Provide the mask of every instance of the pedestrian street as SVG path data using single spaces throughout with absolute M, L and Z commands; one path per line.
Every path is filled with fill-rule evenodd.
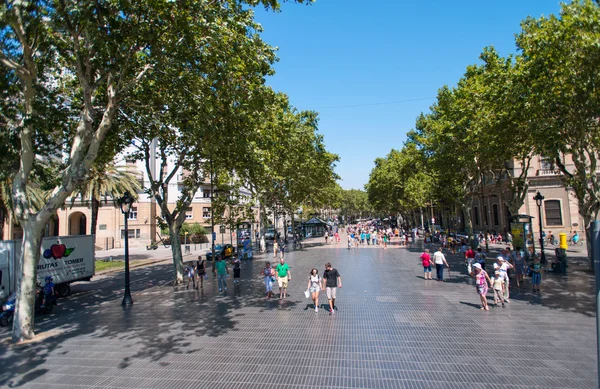
M 9 345 L 7 328 L 0 329 L 0 387 L 81 389 L 100 388 L 259 388 L 264 389 L 349 388 L 597 388 L 594 285 L 573 272 L 568 279 L 545 277 L 538 297 L 527 289 L 511 291 L 511 303 L 506 307 L 480 311 L 479 298 L 459 256 L 448 255 L 451 268 L 445 283 L 424 279 L 419 257 L 424 243 L 402 248 L 392 241 L 388 248 L 348 248 L 344 240 L 337 244 L 315 239 L 306 241 L 303 250 L 285 252 L 292 276 L 287 298 L 280 301 L 274 284 L 275 296 L 267 301 L 261 271 L 266 260 L 274 262 L 272 251 L 242 263 L 241 280 L 235 287 L 230 277 L 227 291 L 220 293 L 211 274 L 202 291 L 169 286 L 173 266 L 167 263 L 131 271 L 133 306 L 125 309 L 121 306 L 123 273 L 98 277 L 91 283 L 73 284 L 73 295 L 59 304 L 52 315 L 37 318 L 38 341 L 19 346 Z M 320 292 L 320 311 L 315 314 L 311 300 L 304 297 L 309 273 L 314 266 L 321 275 L 328 260 L 340 273 L 344 286 L 337 291 L 336 313 L 327 313 L 325 292 Z

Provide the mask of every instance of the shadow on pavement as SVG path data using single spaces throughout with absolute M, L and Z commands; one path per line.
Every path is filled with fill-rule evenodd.
M 123 274 L 99 277 L 93 283 L 79 283 L 72 286 L 73 295 L 61 300 L 52 315 L 36 317 L 35 329 L 39 339 L 27 344 L 14 345 L 9 342 L 10 328 L 0 328 L 0 338 L 6 338 L 0 345 L 0 386 L 21 387 L 47 373 L 48 369 L 39 369 L 54 353 L 60 353 L 63 345 L 76 337 L 86 339 L 116 340 L 133 347 L 131 355 L 124 357 L 119 366 L 124 369 L 141 358 L 159 362 L 169 355 L 197 352 L 187 339 L 204 336 L 217 337 L 235 329 L 241 316 L 240 309 L 248 307 L 258 308 L 259 312 L 274 310 L 291 310 L 298 303 L 287 299 L 280 301 L 277 297 L 267 300 L 262 292 L 264 288 L 263 281 L 254 276 L 263 265 L 262 261 L 245 261 L 242 270 L 242 282 L 235 286 L 229 281 L 230 288 L 222 295 L 216 291 L 216 280 L 204 283 L 204 290 L 186 290 L 185 286 L 171 287 L 172 264 L 164 264 L 131 270 L 131 286 L 134 304 L 125 308 L 121 306 Z

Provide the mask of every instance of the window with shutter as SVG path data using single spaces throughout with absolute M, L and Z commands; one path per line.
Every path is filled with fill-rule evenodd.
M 545 216 L 546 225 L 551 226 L 558 226 L 562 225 L 562 215 L 560 201 L 558 200 L 548 200 L 544 202 Z

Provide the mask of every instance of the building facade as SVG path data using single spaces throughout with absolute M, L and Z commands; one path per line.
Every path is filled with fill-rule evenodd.
M 137 194 L 138 198 L 132 207 L 128 220 L 128 232 L 124 227 L 124 216 L 112 198 L 103 199 L 99 207 L 96 234 L 96 248 L 100 250 L 123 247 L 125 234 L 128 233 L 130 247 L 142 247 L 154 242 L 159 242 L 162 236 L 157 221 L 161 214 L 160 208 L 155 199 L 142 190 Z M 88 201 L 76 197 L 74 201 L 68 200 L 65 205 L 47 224 L 44 235 L 51 236 L 82 235 L 91 233 L 91 207 Z M 198 223 L 206 228 L 210 235 L 212 208 L 210 174 L 195 194 L 191 204 L 186 211 L 186 223 Z M 115 165 L 124 169 L 139 177 L 140 186 L 145 189 L 151 185 L 144 161 L 137 161 L 126 158 L 135 151 L 134 146 L 130 146 L 115 159 Z M 185 172 L 181 168 L 168 186 L 168 207 L 173 210 L 183 187 Z M 3 239 L 21 239 L 23 235 L 22 229 L 12 219 L 11 213 L 2 208 L 4 218 Z M 217 234 L 217 242 L 225 242 L 236 241 L 235 232 L 228 227 L 217 224 L 214 229 Z M 157 154 L 157 143 L 153 142 L 151 161 L 152 174 L 154 178 L 161 167 L 161 161 Z M 174 160 L 168 160 L 165 170 L 170 172 L 174 167 Z M 259 220 L 258 216 L 259 208 L 254 206 L 255 220 Z M 244 190 L 242 194 L 250 197 L 250 192 Z M 238 220 L 242 222 L 249 220 Z
M 573 190 L 565 187 L 559 171 L 554 165 L 551 159 L 540 156 L 533 156 L 527 174 L 529 182 L 529 188 L 518 214 L 532 216 L 532 228 L 535 235 L 539 236 L 539 223 L 538 208 L 534 199 L 538 191 L 545 197 L 541 206 L 542 228 L 547 233 L 551 232 L 556 236 L 562 232 L 566 233 L 570 236 L 574 230 L 584 235 L 585 228 L 583 219 L 579 214 L 578 202 Z M 510 231 L 510 219 L 512 215 L 504 200 L 508 195 L 508 190 L 490 180 L 484 187 L 481 193 L 472 193 L 473 202 L 471 212 L 471 216 L 474 232 L 493 232 L 505 234 Z M 461 231 L 466 231 L 463 212 L 459 209 L 445 209 L 438 207 L 434 207 L 433 216 L 438 224 Z M 514 175 L 518 176 L 523 168 L 520 164 L 513 161 L 509 167 Z M 570 172 L 573 167 L 572 160 L 566 155 L 563 162 Z

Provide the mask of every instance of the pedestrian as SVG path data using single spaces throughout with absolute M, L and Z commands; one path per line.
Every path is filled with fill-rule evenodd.
M 355 238 L 355 248 L 359 249 L 357 248 L 359 248 L 359 238 L 358 233 Z
M 475 253 L 470 246 L 464 253 L 464 256 L 466 264 L 472 264 L 474 260 L 476 254 Z
M 276 270 L 278 280 L 279 292 L 279 298 L 280 300 L 286 297 L 287 287 L 288 289 L 288 283 L 291 279 L 291 273 L 289 270 L 289 265 L 285 262 L 283 257 L 282 257 L 279 264 L 277 265 Z
M 260 240 L 260 252 L 262 253 L 266 252 L 266 243 L 264 235 L 261 235 Z
M 280 258 L 284 258 L 284 257 L 286 246 L 285 242 L 281 242 L 280 247 Z
M 187 288 L 188 290 L 191 282 L 194 289 L 196 288 L 196 284 L 194 267 L 192 262 L 189 262 L 187 266 L 185 267 L 184 272 L 186 276 L 187 280 L 186 290 Z
M 424 279 L 427 280 L 431 280 L 432 278 L 431 257 L 430 259 L 429 249 L 426 248 L 422 254 L 420 258 L 421 259 L 424 271 Z
M 335 235 L 334 233 L 335 242 L 336 244 L 340 242 L 340 239 L 338 231 L 336 229 Z
M 198 282 L 196 286 L 197 289 L 199 285 L 201 289 L 202 287 L 203 289 L 203 282 L 206 275 L 205 261 L 199 256 L 198 259 L 196 267 L 196 274 L 198 278 Z
M 433 259 L 435 264 L 437 280 L 440 281 L 444 282 L 443 276 L 444 266 L 444 265 L 449 268 L 449 266 L 444 255 L 442 251 L 443 247 L 439 247 L 437 252 L 433 254 Z
M 348 235 L 348 249 L 351 249 L 352 247 L 353 240 L 351 236 L 352 235 Z
M 278 243 L 276 239 L 274 239 L 273 242 L 273 257 L 275 258 L 277 257 L 278 249 Z
M 365 235 L 367 244 L 368 246 L 372 243 L 370 242 L 371 240 L 371 236 L 370 232 L 367 231 L 366 235 Z
M 233 283 L 235 284 L 239 284 L 240 277 L 241 273 L 241 263 L 239 257 L 236 257 L 233 261 L 233 267 L 232 265 L 233 271 Z
M 499 271 L 501 275 L 504 279 L 504 287 L 503 291 L 504 299 L 506 303 L 510 303 L 509 297 L 509 281 L 508 270 L 514 267 L 506 260 L 504 256 L 500 255 L 497 257 L 497 261 L 494 265 L 494 270 Z
M 221 255 L 217 256 L 215 264 L 218 278 L 218 282 L 219 292 L 222 292 L 223 290 L 227 291 L 227 276 L 229 273 L 226 262 L 223 259 Z
M 502 307 L 505 307 L 503 291 L 505 287 L 505 279 L 503 274 L 502 276 L 500 271 L 495 271 L 494 277 L 491 280 L 491 284 L 493 285 L 494 297 L 494 302 L 495 306 L 498 306 L 498 302 L 502 302 Z
M 533 290 L 534 294 L 535 292 L 539 293 L 540 291 L 540 287 L 542 275 L 541 273 L 542 269 L 542 265 L 538 256 L 536 255 L 531 266 L 532 282 Z
M 337 288 L 342 288 L 342 282 L 341 277 L 337 269 L 332 268 L 330 261 L 325 264 L 325 270 L 322 278 L 323 280 L 321 289 L 326 291 L 329 304 L 330 308 L 330 314 L 334 314 L 336 296 Z
M 267 296 L 265 297 L 270 298 L 272 297 L 272 287 L 274 279 L 274 270 L 271 266 L 270 262 L 266 262 L 264 268 L 260 274 L 263 277 L 265 285 Z
M 479 296 L 482 305 L 481 310 L 489 310 L 487 300 L 488 284 L 491 285 L 491 281 L 487 273 L 482 268 L 479 263 L 475 263 L 469 273 L 470 276 L 475 278 L 475 283 L 477 292 Z
M 521 283 L 524 283 L 525 266 L 526 264 L 525 259 L 520 251 L 521 249 L 520 247 L 516 247 L 515 254 L 514 266 L 515 268 L 515 276 L 517 287 L 521 288 Z
M 313 268 L 310 273 L 308 279 L 308 284 L 307 288 L 311 294 L 312 300 L 314 304 L 314 310 L 316 314 L 318 311 L 318 305 L 319 293 L 321 286 L 322 280 L 318 273 L 318 269 Z
M 483 271 L 484 270 L 485 272 L 485 261 L 486 257 L 485 253 L 482 252 L 482 248 L 480 247 L 478 247 L 474 259 L 473 263 L 479 263 Z
M 385 232 L 383 235 L 383 248 L 386 249 L 387 249 L 388 236 Z

